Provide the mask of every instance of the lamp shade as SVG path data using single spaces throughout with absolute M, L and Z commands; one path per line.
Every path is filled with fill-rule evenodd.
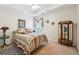
M 6 27 L 2 27 L 1 30 L 8 30 L 10 28 Z

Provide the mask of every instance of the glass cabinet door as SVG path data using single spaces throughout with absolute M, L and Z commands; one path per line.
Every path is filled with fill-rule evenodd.
M 67 41 L 68 37 L 68 25 L 67 24 L 63 24 L 63 28 L 62 26 L 63 30 L 63 39 L 66 39 Z
M 72 40 L 72 24 L 69 24 L 69 40 Z

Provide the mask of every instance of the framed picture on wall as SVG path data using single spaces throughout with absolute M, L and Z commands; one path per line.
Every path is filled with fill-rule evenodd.
M 25 28 L 25 24 L 26 24 L 25 20 L 19 19 L 18 20 L 18 28 Z

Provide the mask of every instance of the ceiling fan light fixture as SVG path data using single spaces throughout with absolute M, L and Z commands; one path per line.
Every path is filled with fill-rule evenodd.
M 32 5 L 32 7 L 33 11 L 41 9 L 40 8 L 40 6 L 36 5 Z

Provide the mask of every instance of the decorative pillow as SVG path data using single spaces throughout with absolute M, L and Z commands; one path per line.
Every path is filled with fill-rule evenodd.
M 17 29 L 17 33 L 24 34 L 25 34 L 25 30 L 23 29 Z
M 23 34 L 27 34 L 33 32 L 29 29 L 17 29 L 17 33 Z
M 25 31 L 29 33 L 32 33 L 32 30 L 31 29 L 27 29 L 26 27 Z

